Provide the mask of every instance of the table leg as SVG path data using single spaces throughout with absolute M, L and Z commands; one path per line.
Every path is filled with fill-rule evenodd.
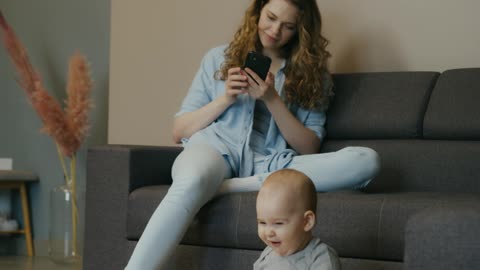
M 22 183 L 20 187 L 20 191 L 22 204 L 22 208 L 24 224 L 24 229 L 28 256 L 33 256 L 34 254 L 32 236 L 31 232 L 30 217 L 28 202 L 26 187 L 26 183 Z

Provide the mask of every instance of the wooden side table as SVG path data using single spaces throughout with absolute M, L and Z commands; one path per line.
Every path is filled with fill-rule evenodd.
M 24 234 L 25 236 L 28 256 L 33 256 L 34 254 L 33 243 L 31 229 L 30 215 L 27 192 L 27 183 L 32 182 L 38 181 L 38 177 L 34 174 L 30 172 L 25 171 L 5 170 L 0 170 L 0 189 L 18 189 L 20 193 L 23 220 L 24 228 L 13 231 L 0 231 L 0 234 Z

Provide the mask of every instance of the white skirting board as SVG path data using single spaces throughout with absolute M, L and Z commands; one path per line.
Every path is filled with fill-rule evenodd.
M 10 217 L 11 211 L 11 203 L 10 190 L 2 190 L 4 189 L 0 190 L 0 218 L 2 217 L 6 218 Z M 13 162 L 12 158 L 0 158 L 0 170 L 11 170 L 12 168 Z
M 11 170 L 12 168 L 13 163 L 13 159 L 11 158 L 0 158 L 0 170 Z

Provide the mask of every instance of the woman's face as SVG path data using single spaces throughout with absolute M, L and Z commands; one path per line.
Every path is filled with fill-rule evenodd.
M 271 53 L 278 54 L 283 46 L 287 44 L 296 33 L 297 29 L 297 25 L 298 11 L 297 7 L 287 0 L 271 0 L 262 8 L 258 25 L 258 34 L 264 49 L 264 53 Z

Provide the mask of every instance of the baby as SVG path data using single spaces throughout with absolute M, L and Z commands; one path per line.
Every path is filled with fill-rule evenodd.
M 291 270 L 295 269 L 302 270 L 310 269 L 321 270 L 340 270 L 341 268 L 337 254 L 333 249 L 312 235 L 312 230 L 316 223 L 316 211 L 317 197 L 314 185 L 308 177 L 299 171 L 288 169 L 283 169 L 273 173 L 267 177 L 258 194 L 256 205 L 259 237 L 268 245 L 254 265 L 254 270 Z

